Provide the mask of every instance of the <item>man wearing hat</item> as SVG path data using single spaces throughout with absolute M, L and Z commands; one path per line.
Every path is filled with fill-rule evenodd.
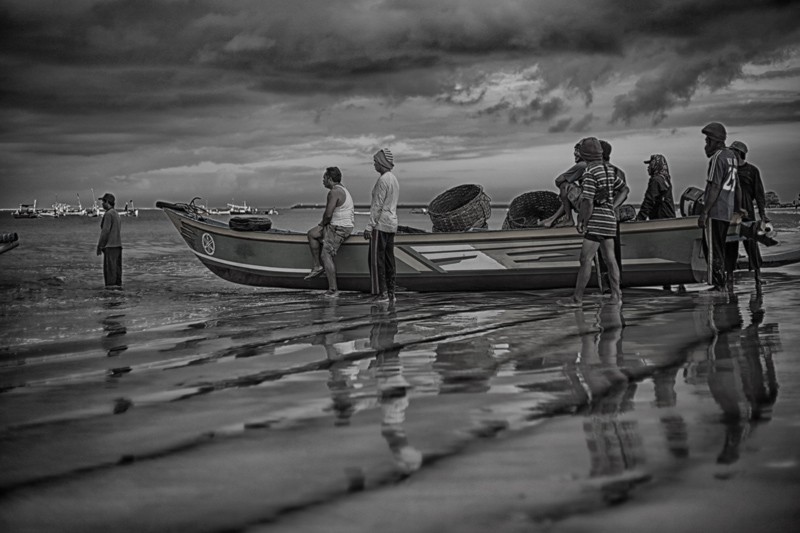
M 399 196 L 399 184 L 397 178 L 391 171 L 394 166 L 392 152 L 387 148 L 383 148 L 374 154 L 373 161 L 375 169 L 380 175 L 371 192 L 371 203 L 369 221 L 364 232 L 364 238 L 370 241 L 369 248 L 369 266 L 371 285 L 371 292 L 375 297 L 376 302 L 386 303 L 395 301 L 395 278 L 396 272 L 394 252 L 394 238 L 398 228 L 397 207 Z
M 560 305 L 571 307 L 581 307 L 585 290 L 591 275 L 592 261 L 599 250 L 607 267 L 610 287 L 612 304 L 621 304 L 620 271 L 615 257 L 614 240 L 617 234 L 617 223 L 615 210 L 627 198 L 628 188 L 614 169 L 607 163 L 603 161 L 603 152 L 598 138 L 591 137 L 581 140 L 579 148 L 580 155 L 588 163 L 583 179 L 583 190 L 579 204 L 579 212 L 577 230 L 584 235 L 580 256 L 580 265 L 572 298 L 556 301 Z
M 732 280 L 727 280 L 726 269 L 726 239 L 735 205 L 738 167 L 737 158 L 733 151 L 724 146 L 727 134 L 724 126 L 716 121 L 705 126 L 701 131 L 705 136 L 705 153 L 709 159 L 703 209 L 699 216 L 698 226 L 704 228 L 703 237 L 703 246 L 707 261 L 711 252 L 711 283 L 715 291 L 725 291 L 726 285 L 731 288 Z
M 770 221 L 765 212 L 766 203 L 764 187 L 759 168 L 745 161 L 749 149 L 742 141 L 735 141 L 730 144 L 730 148 L 737 157 L 740 210 L 744 211 L 742 223 L 760 221 L 765 224 Z M 743 242 L 749 261 L 749 269 L 754 271 L 755 283 L 761 285 L 760 272 L 762 260 L 758 243 L 755 239 L 748 238 Z M 726 251 L 728 261 L 727 265 L 728 275 L 732 275 L 738 256 L 738 241 L 734 241 Z M 758 220 L 755 215 L 754 201 L 758 210 Z
M 101 232 L 96 251 L 97 255 L 104 255 L 103 267 L 105 287 L 112 289 L 122 289 L 122 258 L 121 227 L 120 217 L 115 208 L 115 196 L 110 193 L 106 193 L 101 197 L 97 199 L 102 201 L 102 206 L 105 212 L 101 221 Z

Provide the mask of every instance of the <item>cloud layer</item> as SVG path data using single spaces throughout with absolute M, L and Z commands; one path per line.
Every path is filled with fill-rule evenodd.
M 226 0 L 5 0 L 0 8 L 0 107 L 3 174 L 44 170 L 64 156 L 81 163 L 81 173 L 107 177 L 112 159 L 147 153 L 133 162 L 115 163 L 127 174 L 202 162 L 246 164 L 314 138 L 367 134 L 412 139 L 455 136 L 467 138 L 522 131 L 537 135 L 578 135 L 591 129 L 667 126 L 674 111 L 686 111 L 699 96 L 727 90 L 738 80 L 758 80 L 763 84 L 798 79 L 797 52 L 800 41 L 800 9 L 797 2 L 738 0 L 607 0 L 585 1 L 475 0 L 269 0 L 230 1 Z M 690 109 L 700 122 L 727 110 L 732 123 L 798 120 L 798 97 L 782 91 L 770 102 L 737 102 L 735 108 Z M 763 65 L 762 73 L 746 72 L 751 65 Z M 793 69 L 769 67 L 790 63 Z

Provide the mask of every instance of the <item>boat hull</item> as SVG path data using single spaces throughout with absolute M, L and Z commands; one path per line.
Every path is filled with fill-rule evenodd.
M 396 234 L 395 251 L 398 286 L 410 291 L 490 291 L 546 289 L 575 287 L 583 238 L 572 228 L 555 228 L 451 233 L 424 233 Z M 193 215 L 171 208 L 163 209 L 196 257 L 212 272 L 225 280 L 246 285 L 298 289 L 323 289 L 328 287 L 324 276 L 310 280 L 303 279 L 312 266 L 306 234 L 279 231 L 243 232 L 230 229 L 226 223 Z M 700 282 L 706 278 L 706 265 L 701 246 L 701 230 L 697 227 L 696 216 L 679 219 L 625 223 L 621 228 L 623 286 L 645 286 Z M 370 291 L 368 264 L 368 242 L 359 235 L 352 235 L 341 247 L 336 257 L 338 286 L 342 291 Z M 593 274 L 593 285 L 598 282 Z

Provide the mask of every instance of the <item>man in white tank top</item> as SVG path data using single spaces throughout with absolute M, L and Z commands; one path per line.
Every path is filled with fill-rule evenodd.
M 338 290 L 334 258 L 341 244 L 347 239 L 354 229 L 354 205 L 351 195 L 341 184 L 342 175 L 340 170 L 336 167 L 328 167 L 323 176 L 323 186 L 329 190 L 324 213 L 320 224 L 309 230 L 307 234 L 313 263 L 311 272 L 304 278 L 308 280 L 318 276 L 325 272 L 328 282 L 328 291 L 323 295 L 328 298 L 338 298 Z

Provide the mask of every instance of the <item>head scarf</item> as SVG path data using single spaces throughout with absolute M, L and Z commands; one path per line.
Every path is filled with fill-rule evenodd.
M 600 144 L 602 148 L 603 155 L 602 156 L 604 161 L 609 161 L 610 159 L 610 155 L 612 150 L 612 146 L 608 142 L 604 140 L 599 140 Z
M 376 162 L 384 168 L 390 171 L 394 166 L 393 159 L 393 155 L 388 148 L 383 148 L 374 154 L 374 161 Z
M 579 144 L 579 152 L 582 159 L 587 162 L 598 161 L 602 161 L 602 157 L 603 153 L 601 145 L 598 139 L 594 137 L 583 138 Z
M 671 179 L 666 158 L 661 154 L 653 154 L 648 161 L 644 161 L 648 166 L 648 174 L 653 177 L 661 175 L 669 184 Z

